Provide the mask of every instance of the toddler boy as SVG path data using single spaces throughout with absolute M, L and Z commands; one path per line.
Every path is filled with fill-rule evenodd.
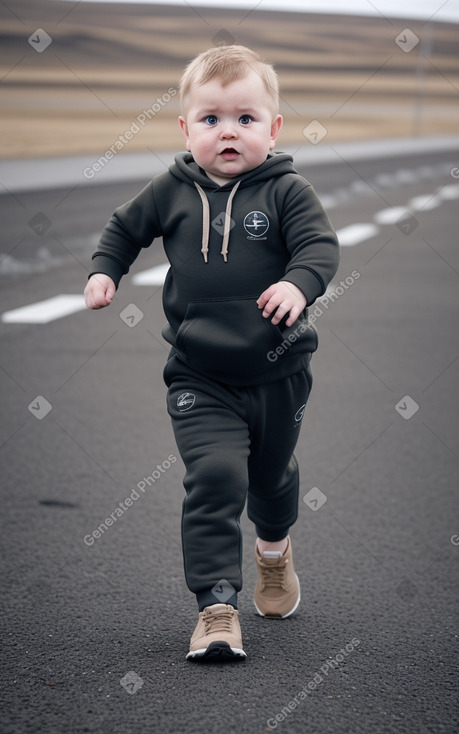
M 258 576 L 254 600 L 259 615 L 285 619 L 295 611 L 300 601 L 300 585 L 294 569 L 289 531 L 298 515 L 299 476 L 294 451 L 312 382 L 309 360 L 317 347 L 316 329 L 307 323 L 307 308 L 325 291 L 339 264 L 338 242 L 330 222 L 310 184 L 295 171 L 290 155 L 272 152 L 282 125 L 278 102 L 278 83 L 275 71 L 250 49 L 236 45 L 205 50 L 187 66 L 180 84 L 182 114 L 179 119 L 188 152 L 178 154 L 168 171 L 157 176 L 133 199 L 116 210 L 103 231 L 85 292 L 87 307 L 95 309 L 110 305 L 120 280 L 141 251 L 161 235 L 170 266 L 162 294 L 167 323 L 162 336 L 172 345 L 163 376 L 168 387 L 167 405 L 177 444 L 186 469 L 182 524 L 183 557 L 187 586 L 197 597 L 199 616 L 187 657 L 196 660 L 241 660 L 245 659 L 238 616 L 237 592 L 242 588 L 242 542 L 240 519 L 245 504 L 257 531 L 255 554 Z

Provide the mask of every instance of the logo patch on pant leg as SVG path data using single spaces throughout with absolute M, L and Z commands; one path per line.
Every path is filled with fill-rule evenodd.
M 180 412 L 185 412 L 191 409 L 195 403 L 196 397 L 194 393 L 188 392 L 183 392 L 177 399 L 177 407 Z
M 302 421 L 304 415 L 306 404 L 303 404 L 297 411 L 294 417 L 296 423 L 297 422 L 298 423 Z

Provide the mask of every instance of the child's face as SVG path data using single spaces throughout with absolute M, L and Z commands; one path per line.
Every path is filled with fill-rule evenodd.
M 261 78 L 255 71 L 250 70 L 246 77 L 222 87 L 218 80 L 213 80 L 203 85 L 195 85 L 186 101 L 185 117 L 179 117 L 179 124 L 185 136 L 187 150 L 191 152 L 197 164 L 206 171 L 207 175 L 219 185 L 223 185 L 231 179 L 255 168 L 263 163 L 270 149 L 274 148 L 276 139 L 282 126 L 282 115 L 274 115 L 269 105 L 268 96 Z

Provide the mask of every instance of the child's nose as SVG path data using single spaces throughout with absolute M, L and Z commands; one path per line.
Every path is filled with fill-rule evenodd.
M 221 137 L 226 139 L 227 138 L 233 138 L 237 137 L 237 131 L 236 127 L 233 123 L 227 122 L 229 123 L 224 123 L 221 130 Z

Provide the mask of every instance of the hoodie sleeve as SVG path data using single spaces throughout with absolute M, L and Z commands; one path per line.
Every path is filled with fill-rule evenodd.
M 330 281 L 337 271 L 339 262 L 339 246 L 337 237 L 330 220 L 312 186 L 303 178 L 300 191 L 295 185 L 284 203 L 282 214 L 282 233 L 291 259 L 281 280 L 291 282 L 301 289 L 307 300 L 307 305 L 311 306 L 317 298 L 324 294 Z
M 141 249 L 150 245 L 154 238 L 162 235 L 162 229 L 155 201 L 153 190 L 153 182 L 150 182 L 136 197 L 116 209 L 104 228 L 96 251 L 92 257 L 92 266 L 89 277 L 96 273 L 103 273 L 111 277 L 117 288 L 123 275 L 127 274 L 130 267 L 137 257 Z

